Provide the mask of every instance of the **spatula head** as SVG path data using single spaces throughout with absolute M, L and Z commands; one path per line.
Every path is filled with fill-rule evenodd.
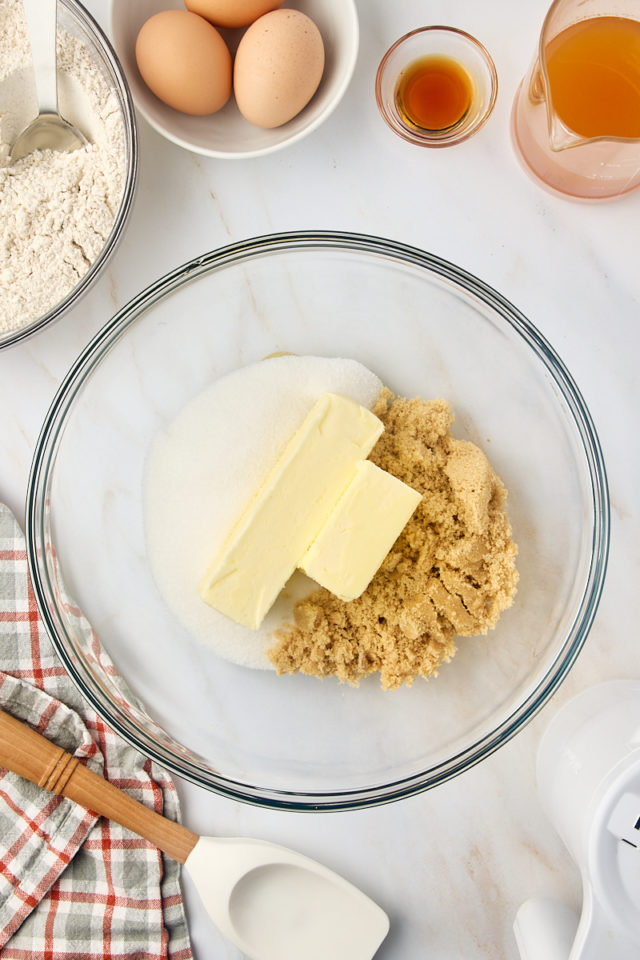
M 389 920 L 383 910 L 361 891 L 343 878 L 315 861 L 280 846 L 258 840 L 201 838 L 187 860 L 186 866 L 210 915 L 220 930 L 253 960 L 371 960 L 389 930 Z

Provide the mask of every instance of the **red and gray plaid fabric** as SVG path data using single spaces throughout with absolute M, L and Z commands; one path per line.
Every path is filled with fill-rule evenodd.
M 0 958 L 10 960 L 186 960 L 192 957 L 179 883 L 179 865 L 165 857 L 154 847 L 114 823 L 98 818 L 69 800 L 54 796 L 0 767 Z M 180 811 L 175 787 L 165 773 L 119 738 L 83 700 L 58 660 L 38 615 L 28 575 L 24 537 L 10 511 L 0 503 L 0 707 L 29 724 L 155 810 L 177 820 Z

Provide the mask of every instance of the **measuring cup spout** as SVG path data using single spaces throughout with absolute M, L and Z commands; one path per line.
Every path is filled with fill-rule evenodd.
M 553 110 L 552 102 L 549 98 L 547 101 L 549 136 L 549 144 L 552 151 L 558 152 L 583 145 L 588 141 L 571 130 L 567 127 Z

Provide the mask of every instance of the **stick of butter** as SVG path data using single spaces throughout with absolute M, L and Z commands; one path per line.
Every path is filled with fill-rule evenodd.
M 383 424 L 371 411 L 348 398 L 328 393 L 321 396 L 291 439 L 208 569 L 198 587 L 202 599 L 222 613 L 241 624 L 256 630 L 310 545 L 318 535 L 353 476 L 357 465 L 370 452 L 383 430 Z
M 364 592 L 422 498 L 420 493 L 366 459 L 357 464 L 355 475 L 318 535 L 306 552 L 299 565 L 306 574 L 344 601 L 356 599 Z

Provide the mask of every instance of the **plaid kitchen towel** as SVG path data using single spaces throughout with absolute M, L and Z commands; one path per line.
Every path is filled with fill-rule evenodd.
M 53 795 L 0 767 L 0 958 L 9 960 L 188 960 L 192 957 L 179 883 L 179 865 L 164 856 L 154 847 L 118 825 L 96 816 L 69 800 Z M 28 575 L 24 537 L 9 509 L 0 503 L 0 707 L 23 720 L 156 811 L 177 820 L 180 811 L 175 787 L 165 773 L 118 737 L 83 700 L 58 659 L 40 619 Z M 109 661 L 93 636 L 93 646 L 103 663 Z

